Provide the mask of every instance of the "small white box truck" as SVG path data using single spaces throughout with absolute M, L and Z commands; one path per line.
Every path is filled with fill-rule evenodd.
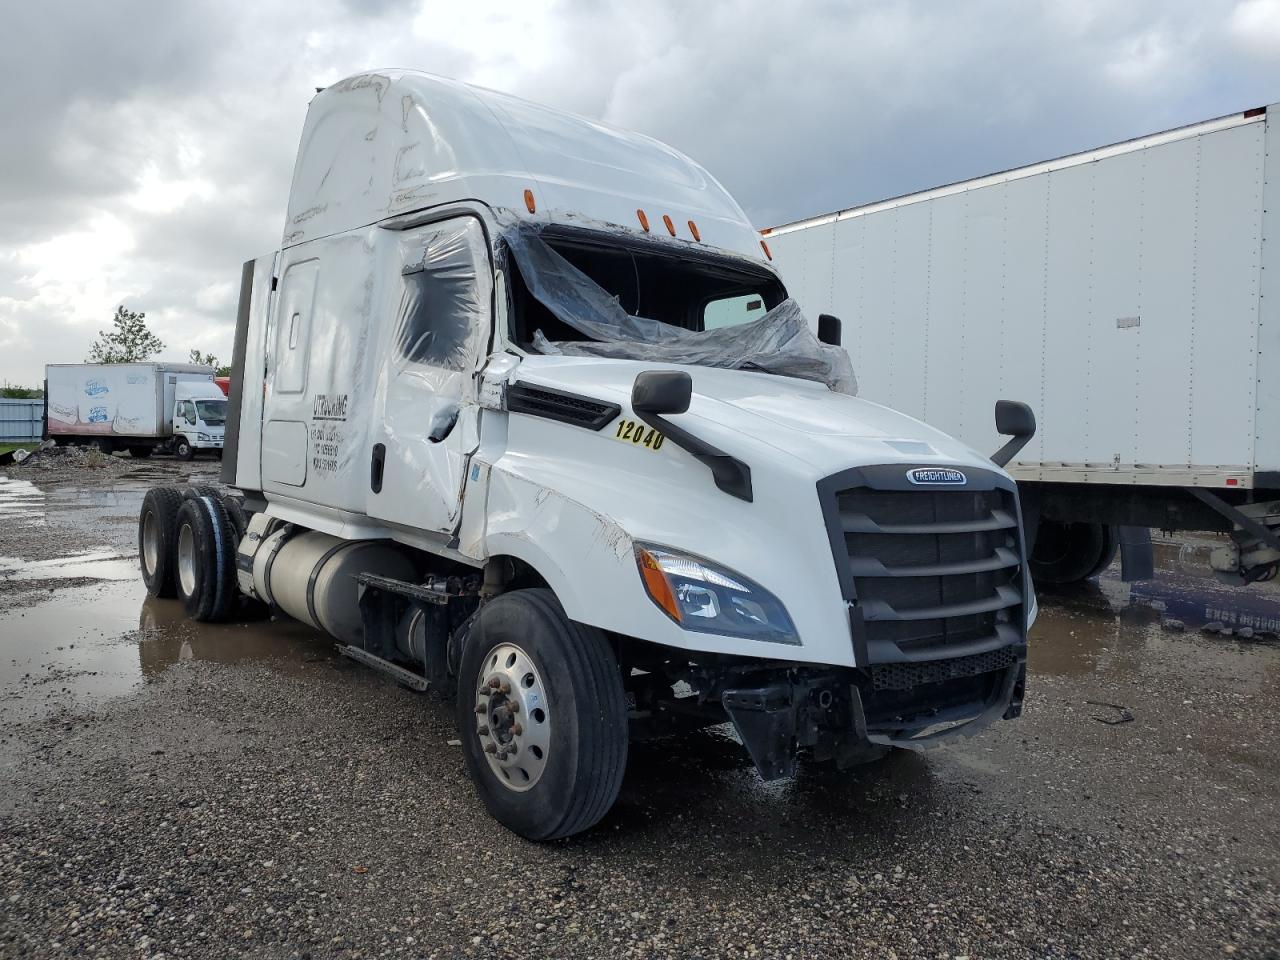
M 214 381 L 214 369 L 203 365 L 143 362 L 96 364 L 50 364 L 45 371 L 46 437 L 59 443 L 92 445 L 107 452 L 127 449 L 133 457 L 146 458 L 156 449 L 170 451 L 182 459 L 191 459 L 199 449 L 221 454 L 225 429 L 227 398 Z
M 1217 531 L 1231 536 L 1211 561 L 1221 578 L 1237 584 L 1272 578 L 1280 556 L 1280 119 L 1277 107 L 1254 109 L 1090 151 L 762 230 L 795 298 L 807 311 L 840 315 L 863 396 L 925 420 L 979 448 L 995 440 L 988 413 L 995 398 L 1014 395 L 1033 404 L 1039 421 L 1036 437 L 1008 467 L 1020 486 L 1033 547 L 1032 572 L 1042 582 L 1068 582 L 1094 575 L 1113 558 L 1118 527 Z
M 764 778 L 788 776 L 799 759 L 850 765 L 898 746 L 919 750 L 1021 712 L 1028 627 L 1035 615 L 1015 483 L 1000 467 L 1035 431 L 1027 406 L 1005 401 L 991 411 L 1011 440 L 992 459 L 915 420 L 853 396 L 852 371 L 832 323 L 813 335 L 740 208 L 704 169 L 660 142 L 425 73 L 386 71 L 354 76 L 318 93 L 307 112 L 279 251 L 245 264 L 236 330 L 224 477 L 240 494 L 162 487 L 147 492 L 138 525 L 142 573 L 151 594 L 178 596 L 195 619 L 224 619 L 248 601 L 328 632 L 346 654 L 413 687 L 454 695 L 463 754 L 481 800 L 497 819 L 525 837 L 548 840 L 588 828 L 606 813 L 618 793 L 630 739 L 731 721 Z

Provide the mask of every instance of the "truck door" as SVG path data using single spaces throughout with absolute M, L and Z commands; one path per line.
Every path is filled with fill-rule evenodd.
M 399 276 L 394 279 L 389 301 L 393 312 L 382 350 L 382 366 L 370 435 L 368 515 L 401 525 L 434 532 L 452 532 L 460 520 L 460 497 L 467 461 L 478 443 L 478 410 L 475 404 L 475 374 L 490 346 L 493 278 L 488 242 L 478 218 L 466 216 L 415 228 L 397 235 Z

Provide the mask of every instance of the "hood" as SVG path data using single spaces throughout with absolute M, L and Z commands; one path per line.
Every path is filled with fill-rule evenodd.
M 825 385 L 795 378 L 739 370 L 636 361 L 555 356 L 528 356 L 522 360 L 512 380 L 546 386 L 620 404 L 627 410 L 634 380 L 641 371 L 660 369 L 685 370 L 692 378 L 693 393 L 689 411 L 672 418 L 691 430 L 702 426 L 718 434 L 740 432 L 811 464 L 821 472 L 832 472 L 858 464 L 891 462 L 954 463 L 997 470 L 988 458 L 925 423 L 875 403 L 829 390 Z

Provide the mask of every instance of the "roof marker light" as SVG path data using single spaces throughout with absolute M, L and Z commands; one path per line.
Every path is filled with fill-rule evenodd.
M 772 261 L 772 255 L 769 248 L 767 244 L 764 240 L 760 240 L 760 244 L 768 260 Z
M 688 224 L 689 230 L 695 241 L 701 242 L 700 233 L 695 222 L 689 219 Z
M 649 221 L 645 213 L 642 209 L 637 209 L 636 213 L 639 221 L 644 231 L 647 233 L 650 229 Z
M 534 196 L 532 191 L 526 188 L 523 193 L 525 204 L 530 214 L 536 213 L 536 205 Z
M 676 230 L 670 216 L 663 214 L 663 220 L 671 236 L 676 237 Z

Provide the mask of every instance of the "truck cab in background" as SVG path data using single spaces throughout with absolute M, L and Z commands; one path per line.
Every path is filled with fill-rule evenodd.
M 997 427 L 1016 438 L 992 459 L 916 420 L 860 399 L 832 320 L 816 338 L 739 206 L 702 167 L 657 141 L 465 84 L 410 71 L 383 71 L 350 77 L 315 96 L 302 133 L 281 249 L 244 265 L 222 477 L 238 495 L 158 487 L 147 494 L 138 526 L 142 573 L 153 595 L 177 595 L 197 620 L 227 619 L 249 602 L 296 618 L 335 638 L 343 653 L 413 688 L 453 696 L 464 758 L 485 808 L 518 834 L 542 841 L 586 830 L 606 814 L 619 790 L 630 740 L 731 722 L 763 778 L 788 777 L 800 762 L 861 763 L 896 747 L 920 750 L 1020 714 L 1029 628 L 1035 616 L 1016 485 L 1000 466 L 1032 433 L 1034 418 L 1021 403 L 997 407 Z
M 198 451 L 210 451 L 221 457 L 223 449 L 228 403 L 226 396 L 218 386 L 210 381 L 180 381 L 175 388 L 175 398 L 172 414 L 172 437 L 169 447 L 178 459 L 191 460 Z

